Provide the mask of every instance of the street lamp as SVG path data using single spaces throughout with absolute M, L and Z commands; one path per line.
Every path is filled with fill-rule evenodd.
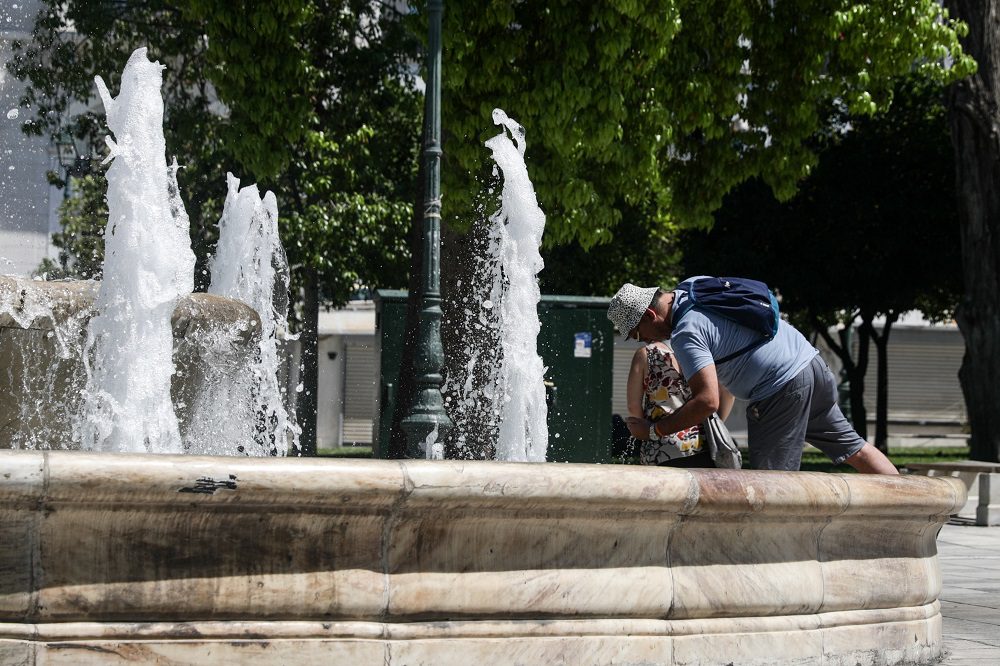
M 58 161 L 65 174 L 66 184 L 64 188 L 64 197 L 69 197 L 69 177 L 81 177 L 89 173 L 91 166 L 90 156 L 83 154 L 71 132 L 63 129 L 54 137 L 54 141 Z
M 441 200 L 440 188 L 441 142 L 440 92 L 441 78 L 441 23 L 443 11 L 443 0 L 429 0 L 427 5 L 429 25 L 423 144 L 425 179 L 422 228 L 423 249 L 419 292 L 411 297 L 419 298 L 419 315 L 414 368 L 416 389 L 414 399 L 400 425 L 406 434 L 406 455 L 410 458 L 429 457 L 429 441 L 436 430 L 438 440 L 442 440 L 453 424 L 445 412 L 441 393 L 444 359 L 440 330 L 442 316 L 440 290 L 440 234 Z

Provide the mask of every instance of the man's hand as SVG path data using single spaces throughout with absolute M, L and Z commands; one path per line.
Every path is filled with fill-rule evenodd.
M 630 416 L 626 418 L 626 423 L 633 437 L 644 441 L 649 439 L 650 428 L 652 424 L 652 422 L 644 418 Z

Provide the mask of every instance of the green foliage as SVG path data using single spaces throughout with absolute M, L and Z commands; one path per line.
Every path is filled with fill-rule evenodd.
M 74 196 L 66 198 L 60 206 L 59 216 L 62 223 L 62 231 L 53 234 L 52 244 L 59 249 L 59 260 L 58 264 L 46 258 L 36 272 L 45 275 L 47 279 L 100 279 L 104 257 L 104 240 L 103 235 L 108 215 L 105 193 L 106 186 L 101 175 L 89 174 L 83 177 L 70 179 Z
M 180 14 L 204 27 L 206 76 L 212 83 L 220 101 L 227 105 L 229 118 L 225 126 L 224 141 L 246 172 L 261 180 L 275 177 L 287 167 L 293 151 L 306 131 L 313 109 L 310 63 L 300 34 L 315 17 L 313 3 L 308 0 L 271 0 L 266 3 L 245 3 L 237 9 L 230 3 L 213 0 L 178 0 Z
M 687 274 L 747 275 L 761 279 L 781 293 L 783 310 L 802 331 L 814 329 L 840 357 L 851 384 L 851 416 L 860 435 L 867 435 L 863 394 L 870 342 L 876 342 L 878 363 L 887 363 L 885 344 L 894 321 L 904 312 L 918 308 L 931 319 L 950 319 L 962 290 L 959 227 L 955 201 L 953 157 L 942 99 L 943 87 L 916 74 L 899 85 L 891 109 L 871 117 L 854 117 L 836 105 L 828 118 L 829 131 L 815 142 L 821 158 L 811 177 L 802 183 L 798 196 L 780 204 L 760 181 L 751 181 L 728 196 L 710 233 L 690 233 L 685 241 Z M 876 445 L 883 445 L 887 437 L 887 379 L 881 371 L 877 388 Z M 844 326 L 851 327 L 859 320 L 856 355 L 852 353 Z M 879 315 L 886 317 L 881 333 L 872 324 Z M 840 324 L 839 342 L 826 331 Z
M 365 0 L 316 0 L 301 36 L 315 91 L 309 125 L 278 185 L 294 199 L 285 213 L 290 223 L 284 242 L 293 266 L 318 269 L 324 298 L 330 304 L 343 304 L 358 287 L 400 287 L 406 284 L 409 262 L 408 231 L 412 217 L 422 96 L 416 90 L 410 62 L 418 56 L 419 45 L 395 10 Z
M 888 107 L 895 78 L 917 68 L 923 76 L 942 83 L 970 73 L 976 64 L 962 52 L 957 40 L 964 26 L 948 19 L 936 0 L 912 0 L 763 2 L 742 0 L 609 0 L 600 3 L 491 1 L 480 3 L 452 3 L 445 10 L 443 88 L 446 214 L 451 224 L 462 225 L 474 219 L 473 198 L 483 159 L 482 141 L 492 134 L 490 111 L 499 106 L 528 128 L 528 167 L 547 218 L 546 244 L 577 242 L 585 248 L 610 241 L 626 210 L 637 210 L 652 228 L 669 230 L 671 225 L 708 227 L 725 194 L 740 183 L 757 176 L 782 198 L 788 198 L 816 161 L 807 140 L 822 127 L 824 110 L 834 98 L 845 99 L 854 113 L 870 114 Z M 950 69 L 941 63 L 950 54 Z
M 857 113 L 872 113 L 890 103 L 894 78 L 914 69 L 938 83 L 966 74 L 975 66 L 955 41 L 963 26 L 948 20 L 935 0 L 899 0 L 766 3 L 737 0 L 614 0 L 592 3 L 494 1 L 449 4 L 444 14 L 445 214 L 458 228 L 471 222 L 485 162 L 482 141 L 497 131 L 489 121 L 491 109 L 499 105 L 528 128 L 528 166 L 547 217 L 548 282 L 558 291 L 609 291 L 622 275 L 673 275 L 675 231 L 688 226 L 708 226 L 726 191 L 754 176 L 785 198 L 816 161 L 808 140 L 822 125 L 830 100 L 840 98 Z M 225 189 L 223 173 L 239 164 L 243 181 L 263 180 L 278 193 L 285 243 L 294 266 L 317 268 L 330 303 L 340 302 L 358 285 L 403 286 L 408 251 L 402 242 L 409 224 L 420 109 L 409 64 L 421 60 L 412 34 L 423 34 L 422 16 L 413 16 L 411 32 L 390 5 L 359 0 L 289 0 L 238 9 L 218 0 L 152 0 L 142 3 L 83 0 L 48 0 L 30 44 L 16 44 L 10 71 L 30 83 L 23 102 L 36 112 L 25 131 L 52 134 L 65 125 L 98 149 L 105 133 L 99 111 L 71 115 L 72 104 L 93 98 L 92 76 L 100 72 L 116 90 L 122 65 L 135 47 L 146 45 L 164 62 L 167 145 L 185 167 L 180 173 L 202 279 Z M 595 265 L 608 277 L 576 285 L 558 266 Z M 610 242 L 615 234 L 621 246 L 588 255 L 584 250 Z

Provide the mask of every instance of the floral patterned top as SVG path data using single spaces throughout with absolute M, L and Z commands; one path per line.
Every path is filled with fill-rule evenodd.
M 671 360 L 671 352 L 654 343 L 646 345 L 648 364 L 648 371 L 644 381 L 643 412 L 647 419 L 654 422 L 673 412 L 691 398 L 692 392 L 683 376 L 675 369 Z M 686 429 L 657 439 L 643 441 L 640 453 L 641 464 L 656 465 L 674 459 L 693 455 L 701 451 L 704 443 L 699 424 Z

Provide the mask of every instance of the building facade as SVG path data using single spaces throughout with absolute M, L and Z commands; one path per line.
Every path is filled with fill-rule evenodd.
M 62 191 L 49 185 L 46 173 L 59 168 L 54 148 L 46 137 L 26 136 L 21 129 L 24 122 L 32 117 L 33 110 L 19 106 L 25 86 L 8 71 L 7 66 L 12 57 L 12 42 L 30 40 L 35 17 L 42 4 L 36 0 L 21 0 L 17 2 L 2 3 L 0 7 L 0 274 L 27 276 L 36 270 L 45 258 L 56 259 L 57 253 L 51 242 L 51 234 L 59 229 L 57 212 L 63 196 Z

